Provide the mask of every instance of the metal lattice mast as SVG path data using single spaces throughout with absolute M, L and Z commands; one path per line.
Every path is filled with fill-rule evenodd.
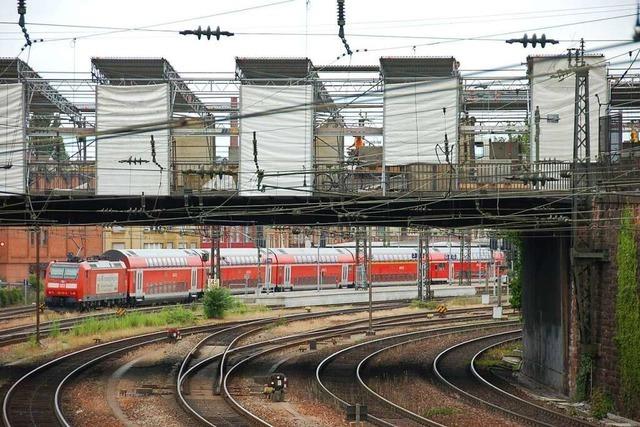
M 582 39 L 580 48 L 569 50 L 569 64 L 575 71 L 575 103 L 572 178 L 572 224 L 571 247 L 571 285 L 576 298 L 580 337 L 583 354 L 593 356 L 592 341 L 592 299 L 593 287 L 597 278 L 596 263 L 606 259 L 606 255 L 601 251 L 593 250 L 594 246 L 589 228 L 593 200 L 591 187 L 594 181 L 591 165 L 590 137 L 589 96 L 589 67 L 584 60 L 584 40 Z M 575 57 L 573 65 L 571 51 L 575 52 Z
M 431 287 L 429 257 L 429 244 L 430 234 L 429 230 L 421 230 L 419 231 L 418 254 L 417 265 L 418 263 L 417 274 L 418 298 L 420 300 L 428 300 L 431 296 Z

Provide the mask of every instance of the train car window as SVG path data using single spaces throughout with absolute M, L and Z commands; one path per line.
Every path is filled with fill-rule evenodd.
M 77 278 L 79 267 L 77 266 L 73 266 L 55 265 L 55 264 L 51 266 L 49 276 L 52 278 L 58 278 L 73 279 Z

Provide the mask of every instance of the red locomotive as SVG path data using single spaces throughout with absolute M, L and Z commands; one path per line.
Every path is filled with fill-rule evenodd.
M 84 308 L 99 306 L 144 304 L 194 300 L 201 296 L 207 286 L 211 265 L 208 249 L 131 249 L 106 251 L 99 259 L 79 262 L 51 262 L 47 268 L 45 297 L 48 305 L 78 306 Z M 356 271 L 355 252 L 352 248 L 337 247 L 333 248 L 319 248 L 221 249 L 221 284 L 235 293 L 253 290 L 260 284 L 264 289 L 278 291 L 283 290 L 351 287 L 358 283 L 371 281 L 374 286 L 382 286 L 416 284 L 418 259 L 416 248 L 410 247 L 373 247 L 370 262 L 370 278 L 361 277 L 362 271 Z M 446 248 L 435 248 L 429 252 L 430 279 L 435 283 L 445 283 L 454 278 L 463 270 L 476 278 L 489 273 L 492 265 L 501 270 L 504 256 L 496 251 L 493 260 L 490 251 L 477 249 L 470 261 L 459 262 Z

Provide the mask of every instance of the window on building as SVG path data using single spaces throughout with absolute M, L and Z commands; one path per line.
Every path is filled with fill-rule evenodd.
M 113 242 L 112 245 L 112 249 L 117 250 L 124 250 L 125 248 L 125 243 L 123 242 Z
M 161 249 L 163 248 L 163 244 L 161 243 L 144 243 L 143 248 L 146 249 Z
M 169 249 L 173 249 L 173 243 L 171 242 L 167 242 L 166 244 L 166 248 Z
M 195 243 L 191 243 L 190 246 L 191 249 L 195 249 L 197 248 L 197 244 Z
M 187 248 L 185 243 L 178 243 L 178 249 L 185 249 Z

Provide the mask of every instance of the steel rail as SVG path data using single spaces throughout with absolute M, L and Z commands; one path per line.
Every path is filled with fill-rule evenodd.
M 309 338 L 326 337 L 335 337 L 368 329 L 368 319 L 364 319 L 353 322 L 350 327 L 332 326 L 271 339 L 266 342 L 260 342 L 248 344 L 235 348 L 229 345 L 225 351 L 224 356 L 235 353 L 283 341 L 296 340 L 293 344 L 289 343 L 261 352 L 262 354 L 282 348 L 308 342 Z M 197 370 L 217 359 L 223 357 L 223 352 L 203 359 L 189 368 L 185 373 L 181 375 L 177 386 L 180 402 L 186 410 L 203 423 L 210 426 L 215 426 L 194 409 L 186 400 L 182 392 L 182 383 Z M 424 316 L 425 313 L 412 313 L 384 317 L 376 322 L 376 329 L 402 326 L 406 326 L 405 322 L 393 323 L 395 321 Z M 227 376 L 222 376 L 223 370 L 219 370 L 222 380 L 220 391 L 234 409 L 239 413 L 246 416 L 245 409 L 231 397 L 227 389 L 227 396 L 224 396 L 224 380 Z M 436 325 L 445 321 L 457 320 L 460 318 L 436 319 L 424 318 L 423 323 Z M 194 353 L 207 339 L 203 339 L 193 348 L 190 354 Z M 256 353 L 238 363 L 244 363 L 260 355 Z M 476 308 L 470 309 L 456 309 L 462 313 L 479 310 Z M 473 319 L 483 319 L 491 315 L 475 315 Z M 245 336 L 256 331 L 252 330 L 242 335 Z M 364 324 L 354 328 L 353 324 Z M 182 366 L 186 366 L 184 360 Z M 411 323 L 414 327 L 416 322 Z M 255 422 L 254 418 L 248 417 Z
M 475 354 L 471 360 L 470 365 L 470 370 L 474 377 L 483 384 L 496 392 L 501 394 L 512 400 L 516 401 L 520 404 L 528 406 L 535 409 L 536 411 L 540 411 L 567 422 L 574 423 L 578 422 L 588 426 L 596 426 L 598 425 L 587 421 L 583 421 L 579 419 L 545 407 L 515 395 L 493 384 L 481 375 L 477 370 L 475 364 L 479 356 L 490 349 L 506 343 L 519 340 L 521 337 L 507 339 L 484 348 Z
M 154 337 L 162 338 L 158 336 L 166 332 L 154 332 L 126 338 L 96 345 L 72 352 L 49 361 L 26 373 L 11 385 L 4 398 L 2 408 L 2 417 L 4 424 L 8 427 L 12 426 L 12 421 L 9 415 L 9 405 L 13 392 L 19 387 L 21 383 L 25 381 L 29 378 L 40 373 L 40 372 L 52 367 L 57 364 L 72 357 L 108 346 L 118 345 L 116 344 L 135 340 Z
M 443 356 L 448 353 L 465 345 L 476 342 L 481 340 L 485 340 L 497 337 L 511 334 L 520 333 L 521 329 L 511 331 L 497 334 L 488 335 L 478 338 L 476 338 L 459 343 L 444 350 L 436 356 L 432 365 L 434 373 L 439 380 L 453 390 L 473 401 L 477 402 L 498 412 L 504 413 L 517 419 L 522 420 L 535 425 L 542 425 L 548 427 L 554 427 L 553 425 L 539 421 L 502 407 L 478 397 L 456 386 L 446 379 L 438 368 L 438 363 Z
M 2 419 L 7 427 L 12 426 L 12 421 L 9 414 L 10 410 L 10 402 L 19 385 L 36 375 L 57 364 L 67 361 L 74 356 L 85 354 L 91 351 L 95 351 L 107 346 L 116 346 L 120 343 L 131 342 L 138 340 L 143 339 L 145 344 L 151 340 L 144 340 L 147 337 L 153 337 L 162 338 L 166 332 L 164 331 L 158 331 L 125 338 L 109 342 L 96 345 L 72 352 L 54 359 L 41 365 L 22 376 L 14 383 L 11 386 L 5 395 L 2 406 Z M 218 327 L 231 326 L 241 324 L 241 322 L 230 322 L 222 325 L 218 324 L 200 325 L 182 329 L 183 334 L 189 334 L 200 333 Z M 333 310 L 325 313 L 341 314 L 366 310 L 366 307 L 353 308 Z M 402 306 L 402 304 L 381 304 L 376 308 L 381 309 L 396 308 Z M 59 410 L 59 403 L 56 399 L 60 397 L 59 393 L 54 395 L 53 407 L 55 412 L 57 406 Z M 297 316 L 309 315 L 306 313 L 302 314 L 292 314 L 284 317 L 290 318 Z M 270 317 L 262 319 L 266 322 L 273 321 L 277 317 Z M 82 363 L 85 368 L 91 364 Z M 65 375 L 65 380 L 69 379 Z
M 182 387 L 185 380 L 196 371 L 215 360 L 225 355 L 236 353 L 253 348 L 257 348 L 266 344 L 273 344 L 280 341 L 287 341 L 295 338 L 297 341 L 293 344 L 285 344 L 285 346 L 290 345 L 297 345 L 308 341 L 310 337 L 331 332 L 333 336 L 339 336 L 354 330 L 350 328 L 341 328 L 338 326 L 334 326 L 316 331 L 310 331 L 292 335 L 271 339 L 266 342 L 260 342 L 248 344 L 235 348 L 231 348 L 228 346 L 224 353 L 221 353 L 205 358 L 189 368 L 178 380 L 177 386 L 180 402 L 187 411 L 200 421 L 207 425 L 216 427 L 209 421 L 196 411 L 186 400 L 182 392 Z M 209 338 L 205 338 L 198 343 L 192 350 L 193 353 Z M 224 388 L 224 378 L 220 386 L 221 395 Z M 262 328 L 258 328 L 241 335 L 247 335 Z M 242 415 L 244 415 L 243 410 L 235 409 Z M 360 327 L 356 329 L 362 330 L 366 327 Z M 237 338 L 233 340 L 237 343 Z M 223 372 L 221 367 L 220 374 Z M 185 365 L 185 361 L 183 361 L 183 366 Z
M 435 332 L 437 336 L 458 332 L 464 332 L 468 330 L 473 330 L 483 326 L 489 326 L 502 327 L 517 323 L 517 321 L 508 321 L 503 323 L 491 322 L 485 322 L 478 324 L 446 327 L 427 330 L 417 331 L 394 335 L 389 337 L 384 337 L 360 343 L 354 345 L 340 350 L 328 356 L 317 365 L 316 370 L 316 380 L 323 391 L 327 394 L 335 401 L 342 406 L 347 406 L 351 404 L 339 397 L 326 386 L 321 379 L 321 373 L 330 362 L 337 357 L 354 349 L 388 340 L 419 335 L 429 335 L 420 339 L 430 338 Z M 379 425 L 392 425 L 387 422 L 368 413 L 366 418 L 373 421 Z M 394 409 L 398 406 L 385 399 L 382 400 L 386 403 L 389 402 Z
M 252 348 L 258 347 L 264 344 L 262 342 L 249 344 L 233 349 L 231 348 L 241 337 L 236 337 L 227 347 L 224 352 L 206 358 L 187 368 L 188 365 L 193 356 L 205 342 L 217 334 L 231 330 L 231 328 L 209 335 L 198 342 L 185 357 L 182 362 L 177 375 L 176 388 L 178 398 L 178 402 L 186 412 L 190 414 L 205 425 L 213 426 L 215 425 L 205 418 L 189 404 L 183 392 L 183 385 L 186 379 L 198 370 L 210 363 L 214 360 L 222 357 L 227 358 L 229 354 Z M 353 312 L 365 311 L 368 308 L 356 307 L 351 309 L 334 310 L 329 312 L 285 316 L 282 318 L 289 318 L 292 316 L 297 316 L 302 319 L 306 318 L 325 317 L 332 315 L 347 314 Z M 314 331 L 297 334 L 273 339 L 269 342 L 272 343 L 297 337 L 304 336 L 308 339 Z M 388 316 L 381 320 L 402 319 L 424 315 L 421 313 L 409 313 L 400 315 Z M 224 362 L 221 360 L 219 371 L 219 392 L 222 387 L 223 370 Z M 264 323 L 261 319 L 241 325 L 236 326 L 232 329 L 235 329 L 253 324 Z M 397 303 L 390 306 L 384 305 L 375 308 L 377 309 L 385 309 L 398 307 Z M 368 319 L 354 321 L 352 324 L 364 323 L 368 322 Z M 247 332 L 241 336 L 243 337 L 262 328 L 258 328 Z M 342 334 L 349 329 L 342 328 Z M 339 327 L 329 327 L 333 330 Z M 329 328 L 324 328 L 319 331 L 324 331 Z M 471 310 L 469 309 L 458 309 L 461 310 Z

